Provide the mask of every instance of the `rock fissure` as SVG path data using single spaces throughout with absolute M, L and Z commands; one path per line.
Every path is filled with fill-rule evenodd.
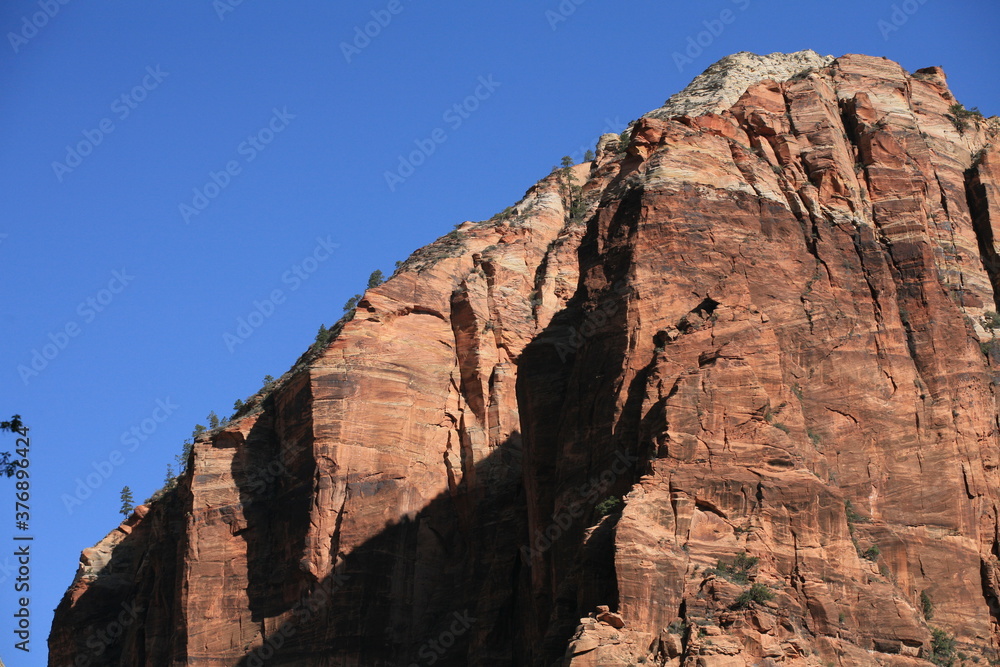
M 1000 658 L 997 574 L 997 410 L 988 308 L 999 308 L 1000 254 L 995 247 L 1000 180 L 986 120 L 956 134 L 944 74 L 932 68 L 911 75 L 884 58 L 736 54 L 711 67 L 680 94 L 631 125 L 624 155 L 617 136 L 602 136 L 593 162 L 572 167 L 588 210 L 568 220 L 561 173 L 540 180 L 513 208 L 484 223 L 469 222 L 413 255 L 386 283 L 371 289 L 325 348 L 313 350 L 240 418 L 200 439 L 177 488 L 138 512 L 82 558 L 81 570 L 57 611 L 50 644 L 53 664 L 66 664 L 125 602 L 148 609 L 107 653 L 108 665 L 197 663 L 206 667 L 251 667 L 251 657 L 290 620 L 297 628 L 268 664 L 411 664 L 428 641 L 461 624 L 437 665 L 719 665 L 777 662 L 804 665 L 926 665 L 933 639 L 919 603 L 922 590 L 934 599 L 934 625 L 953 635 L 962 651 L 984 660 Z M 297 619 L 295 604 L 303 591 L 330 593 L 315 615 Z M 259 486 L 260 471 L 275 461 L 283 474 Z

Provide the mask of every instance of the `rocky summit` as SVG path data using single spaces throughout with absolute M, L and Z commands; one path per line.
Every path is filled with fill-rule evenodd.
M 909 72 L 883 57 L 804 53 L 728 56 L 623 134 L 602 136 L 593 161 L 557 170 L 530 188 L 520 202 L 488 221 L 469 222 L 412 255 L 387 282 L 366 292 L 355 310 L 225 425 L 200 435 L 178 482 L 88 550 L 56 613 L 49 641 L 51 665 L 254 667 L 261 665 L 372 666 L 886 665 L 987 664 L 1000 658 L 1000 442 L 998 430 L 1000 246 L 1000 123 L 955 100 L 939 67 Z

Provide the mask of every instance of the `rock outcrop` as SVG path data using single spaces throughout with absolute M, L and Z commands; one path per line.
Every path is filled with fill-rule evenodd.
M 354 314 L 228 425 L 199 437 L 179 484 L 85 552 L 77 577 L 57 610 L 50 640 L 51 664 L 136 665 L 570 665 L 927 665 L 959 654 L 982 663 L 1000 657 L 1000 490 L 997 385 L 1000 201 L 1000 124 L 960 108 L 937 67 L 909 74 L 889 60 L 853 55 L 834 59 L 805 52 L 762 57 L 739 53 L 713 66 L 683 95 L 632 124 L 627 145 L 606 135 L 594 161 L 543 178 L 517 205 L 488 221 L 468 223 L 412 256 L 389 281 L 365 294 Z
M 729 109 L 744 93 L 751 86 L 767 79 L 781 83 L 797 75 L 828 65 L 835 59 L 831 56 L 822 56 L 810 49 L 789 54 L 775 53 L 764 56 L 748 52 L 740 52 L 721 59 L 695 78 L 689 85 L 666 101 L 664 106 L 646 115 L 651 117 L 666 118 L 683 115 L 694 116 L 710 112 L 719 113 Z

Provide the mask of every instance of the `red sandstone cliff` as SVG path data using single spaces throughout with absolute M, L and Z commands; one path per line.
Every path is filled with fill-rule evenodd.
M 1000 349 L 993 336 L 1000 264 L 994 229 L 1000 225 L 1000 123 L 960 113 L 939 68 L 909 74 L 888 60 L 852 55 L 832 60 L 807 53 L 766 57 L 738 54 L 712 67 L 685 92 L 633 124 L 626 154 L 612 135 L 602 138 L 596 161 L 572 168 L 583 204 L 573 216 L 565 175 L 552 174 L 505 215 L 461 228 L 413 255 L 388 283 L 369 291 L 328 347 L 312 350 L 232 424 L 199 438 L 180 485 L 83 553 L 81 569 L 55 614 L 49 664 L 62 667 L 85 655 L 93 665 L 572 665 L 926 665 L 946 658 L 949 638 L 970 661 L 1000 658 L 1000 446 L 996 389 Z M 137 610 L 111 644 L 92 642 L 121 612 Z M 597 507 L 608 497 L 624 498 L 604 517 Z

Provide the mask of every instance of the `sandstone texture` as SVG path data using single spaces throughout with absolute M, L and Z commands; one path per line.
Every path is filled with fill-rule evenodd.
M 519 203 L 488 221 L 468 222 L 415 254 L 384 284 L 368 291 L 328 344 L 315 346 L 228 425 L 200 436 L 179 484 L 82 554 L 80 571 L 56 612 L 50 639 L 50 663 L 135 666 L 380 665 L 690 666 L 987 664 L 1000 658 L 1000 436 L 998 424 L 1000 246 L 1000 122 L 961 112 L 939 68 L 908 73 L 891 60 L 855 55 L 832 58 L 804 52 L 724 58 L 663 107 L 632 123 L 627 143 L 603 136 L 595 160 L 543 178 Z M 93 640 L 127 610 L 132 614 L 112 643 Z
M 663 107 L 647 114 L 652 117 L 667 118 L 684 115 L 698 115 L 708 112 L 721 112 L 730 108 L 750 86 L 766 79 L 781 82 L 806 71 L 828 65 L 835 59 L 831 56 L 822 56 L 812 50 L 805 50 L 789 54 L 775 53 L 764 56 L 744 51 L 724 57 L 695 78 L 689 85 L 666 101 Z

